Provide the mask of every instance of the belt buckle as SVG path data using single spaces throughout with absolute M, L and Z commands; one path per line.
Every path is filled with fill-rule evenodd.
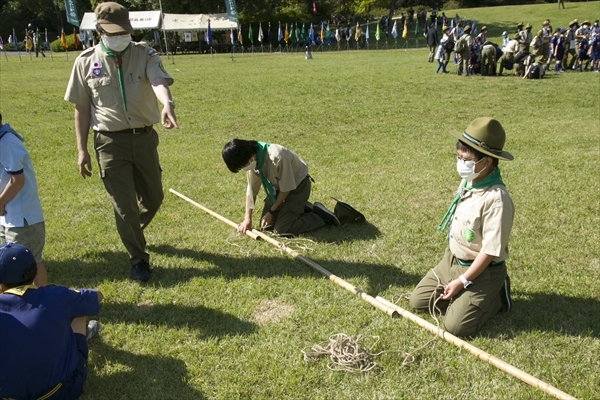
M 132 134 L 138 134 L 143 133 L 144 129 L 145 131 L 145 126 L 144 128 L 132 128 Z

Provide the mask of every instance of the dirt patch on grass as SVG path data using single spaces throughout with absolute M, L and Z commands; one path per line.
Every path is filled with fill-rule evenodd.
M 251 316 L 251 320 L 259 324 L 270 323 L 278 323 L 289 317 L 293 313 L 294 309 L 293 305 L 286 304 L 282 301 L 278 299 L 268 299 L 260 302 L 256 307 Z

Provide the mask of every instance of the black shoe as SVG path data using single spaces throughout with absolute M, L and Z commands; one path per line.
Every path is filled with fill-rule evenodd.
M 501 312 L 505 312 L 509 311 L 512 307 L 512 301 L 510 293 L 511 289 L 510 284 L 510 279 L 508 275 L 507 275 L 505 279 L 504 284 L 501 289 L 500 292 L 500 297 L 502 305 Z
M 150 265 L 145 261 L 143 260 L 132 266 L 130 278 L 134 281 L 148 282 L 151 277 L 152 273 L 150 270 Z
M 316 201 L 313 205 L 312 211 L 318 215 L 324 220 L 327 225 L 339 226 L 340 222 L 337 217 L 322 204 Z

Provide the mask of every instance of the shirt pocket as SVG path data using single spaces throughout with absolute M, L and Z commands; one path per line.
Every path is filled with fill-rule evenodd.
M 467 247 L 480 247 L 482 242 L 482 224 L 481 217 L 479 213 L 468 212 L 464 215 L 460 216 L 457 220 L 453 221 L 453 226 L 452 228 L 455 240 L 460 244 Z
M 107 76 L 103 76 L 101 77 L 88 80 L 88 85 L 91 91 L 93 97 L 93 101 L 97 106 L 104 107 L 115 107 L 118 103 L 117 97 L 120 93 L 118 86 L 111 86 L 112 82 L 111 77 Z

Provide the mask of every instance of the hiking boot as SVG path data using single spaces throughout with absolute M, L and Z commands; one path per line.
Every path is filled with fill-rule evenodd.
M 511 292 L 510 281 L 510 277 L 507 275 L 505 279 L 504 284 L 501 289 L 500 292 L 500 297 L 502 305 L 501 312 L 505 312 L 509 311 L 512 307 L 512 301 L 510 293 Z
M 99 325 L 98 321 L 94 320 L 89 320 L 86 329 L 86 340 L 89 341 L 98 335 L 99 331 Z
M 322 204 L 318 202 L 313 203 L 312 211 L 318 215 L 324 220 L 327 225 L 338 226 L 341 224 L 337 217 Z
M 143 260 L 132 266 L 130 278 L 134 281 L 148 282 L 151 277 L 152 272 L 150 270 L 150 265 L 145 261 Z

